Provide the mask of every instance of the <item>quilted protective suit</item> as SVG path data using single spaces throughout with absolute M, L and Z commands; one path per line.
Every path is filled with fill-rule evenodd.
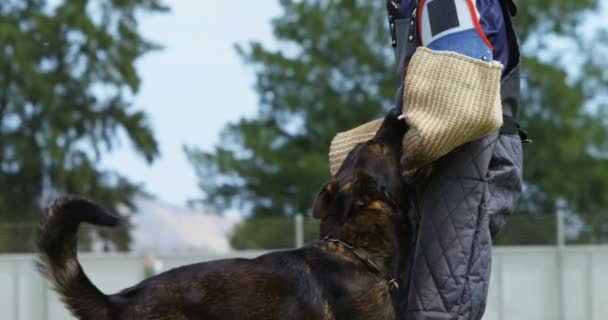
M 509 53 L 501 88 L 501 95 L 505 125 L 501 130 L 483 138 L 461 146 L 431 165 L 423 180 L 419 178 L 409 214 L 414 229 L 411 250 L 401 265 L 401 289 L 397 304 L 401 318 L 410 320 L 478 320 L 482 318 L 485 309 L 491 269 L 492 239 L 501 229 L 516 206 L 522 187 L 522 147 L 523 133 L 516 124 L 520 90 L 519 67 L 519 49 L 511 18 L 517 12 L 512 0 L 500 0 L 501 9 L 504 16 Z M 410 18 L 394 20 L 395 52 L 398 72 L 400 76 L 419 43 L 414 14 Z M 401 106 L 403 87 L 397 94 L 397 103 Z M 403 83 L 403 75 L 399 83 Z

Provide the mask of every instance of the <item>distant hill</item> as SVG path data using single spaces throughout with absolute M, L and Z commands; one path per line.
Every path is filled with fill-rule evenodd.
M 230 251 L 229 235 L 235 225 L 242 220 L 236 215 L 219 215 L 214 213 L 166 204 L 146 197 L 136 198 L 137 214 L 133 215 L 131 221 L 133 225 L 131 249 L 133 252 L 146 253 L 152 252 L 157 253 L 209 252 L 222 253 Z

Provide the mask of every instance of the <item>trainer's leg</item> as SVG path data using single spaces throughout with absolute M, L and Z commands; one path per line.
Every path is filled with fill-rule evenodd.
M 419 320 L 468 319 L 481 319 L 485 306 L 491 266 L 491 237 L 489 229 L 489 217 L 483 205 L 488 199 L 488 188 L 485 182 L 496 136 L 495 134 L 464 145 L 434 163 L 432 171 L 425 184 L 417 187 L 418 196 L 412 207 L 416 229 L 413 253 L 408 263 L 411 269 L 405 271 L 404 278 L 408 278 L 404 286 L 407 291 L 402 302 L 401 310 L 405 310 L 405 319 Z

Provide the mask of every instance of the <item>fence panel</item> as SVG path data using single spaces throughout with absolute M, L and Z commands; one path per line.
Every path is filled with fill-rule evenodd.
M 492 277 L 487 310 L 484 320 L 603 320 L 608 312 L 608 278 L 605 273 L 608 268 L 608 247 L 569 247 L 562 249 L 551 247 L 502 247 L 495 249 Z M 8 320 L 61 320 L 70 318 L 68 314 L 53 292 L 49 289 L 46 281 L 36 273 L 32 255 L 0 255 L 0 302 L 1 318 Z M 84 268 L 91 279 L 103 292 L 112 293 L 134 284 L 145 278 L 146 259 L 143 255 L 121 254 L 103 255 L 83 254 L 80 258 Z M 264 252 L 258 251 L 242 251 L 223 255 L 205 254 L 168 255 L 158 257 L 157 271 L 162 271 L 186 264 L 218 259 L 237 257 L 254 257 Z
M 601 320 L 606 319 L 608 312 L 608 253 L 604 252 L 606 254 L 593 254 L 591 258 L 591 262 L 590 266 L 591 270 L 590 276 L 591 290 L 591 299 L 593 303 L 590 307 L 592 308 L 592 320 Z

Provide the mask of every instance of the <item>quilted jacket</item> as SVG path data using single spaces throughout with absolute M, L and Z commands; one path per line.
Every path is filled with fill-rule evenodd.
M 479 140 L 461 146 L 434 163 L 421 183 L 416 183 L 416 190 L 409 214 L 413 227 L 412 249 L 403 260 L 400 277 L 401 287 L 397 303 L 401 319 L 416 320 L 478 320 L 482 318 L 485 309 L 491 269 L 492 253 L 492 239 L 504 225 L 516 206 L 522 187 L 522 143 L 517 128 L 505 128 Z M 500 0 L 508 35 L 509 58 L 502 82 L 501 94 L 504 118 L 516 119 L 519 96 L 519 49 L 510 18 L 516 11 L 512 0 Z M 412 17 L 395 21 L 397 69 L 401 75 L 415 49 L 417 41 L 416 23 L 412 23 Z M 400 91 L 397 95 L 397 104 L 401 95 Z

